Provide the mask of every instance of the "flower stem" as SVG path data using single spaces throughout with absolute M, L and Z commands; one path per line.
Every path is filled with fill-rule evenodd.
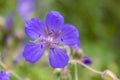
M 0 61 L 0 65 L 5 69 L 7 69 L 7 66 Z
M 78 80 L 78 69 L 77 64 L 74 65 L 75 69 L 75 80 Z
M 10 73 L 14 76 L 19 80 L 22 80 L 22 78 L 14 72 L 11 70 L 8 72 Z M 1 61 L 0 60 L 0 65 L 5 69 L 7 70 L 9 68 Z
M 99 71 L 96 70 L 83 63 L 81 62 L 78 63 L 80 64 L 91 71 L 96 73 L 102 75 L 103 72 Z

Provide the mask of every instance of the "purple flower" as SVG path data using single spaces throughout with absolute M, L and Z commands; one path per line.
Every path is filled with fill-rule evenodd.
M 6 23 L 5 21 L 6 27 L 9 31 L 10 30 L 12 29 L 13 25 L 13 14 L 11 13 L 10 12 L 6 18 Z
M 18 0 L 17 11 L 23 20 L 25 20 L 29 17 L 31 13 L 35 11 L 35 7 L 34 0 Z
M 10 75 L 3 71 L 0 71 L 0 80 L 9 80 L 10 79 Z
M 23 58 L 23 55 L 20 53 L 18 53 L 13 61 L 14 64 L 18 64 Z
M 13 64 L 17 65 L 18 64 L 21 62 L 23 58 L 23 53 L 22 55 L 23 50 L 22 52 L 22 47 L 24 47 L 26 43 L 27 42 L 23 41 L 22 40 L 20 48 L 16 51 L 18 51 L 18 53 L 13 60 Z
M 85 55 L 84 55 L 81 60 L 83 60 L 81 61 L 85 64 L 92 64 L 92 60 Z
M 77 30 L 73 25 L 69 24 L 64 24 L 64 20 L 63 16 L 58 12 L 56 11 L 52 11 L 48 13 L 45 21 L 42 21 L 36 18 L 34 18 L 26 22 L 25 27 L 25 31 L 26 35 L 31 39 L 36 41 L 32 42 L 31 42 L 27 44 L 26 45 L 24 49 L 24 50 L 23 54 L 26 60 L 31 63 L 34 63 L 39 60 L 42 56 L 46 49 L 47 47 L 49 50 L 49 62 L 51 66 L 51 67 L 56 68 L 61 68 L 65 67 L 68 63 L 69 59 L 68 55 L 65 53 L 67 52 L 58 46 L 62 45 L 66 45 L 71 47 L 76 44 L 77 44 L 78 40 L 79 34 Z
M 76 51 L 77 52 L 79 52 L 81 45 L 80 46 L 80 41 L 78 40 L 76 44 L 72 46 L 72 49 Z

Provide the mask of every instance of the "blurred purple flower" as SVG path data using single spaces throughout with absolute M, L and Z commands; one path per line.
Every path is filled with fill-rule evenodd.
M 18 64 L 23 58 L 23 55 L 20 53 L 18 53 L 13 61 L 14 64 Z
M 36 62 L 41 58 L 47 47 L 49 48 L 49 60 L 51 67 L 56 68 L 61 68 L 65 67 L 68 63 L 69 59 L 68 54 L 67 56 L 66 51 L 60 48 L 59 49 L 59 45 L 66 45 L 71 47 L 72 46 L 76 44 L 77 44 L 79 35 L 78 30 L 75 28 L 76 27 L 70 24 L 64 24 L 64 20 L 63 16 L 58 12 L 56 11 L 52 11 L 48 13 L 46 18 L 45 22 L 43 22 L 40 20 L 36 18 L 34 18 L 26 22 L 25 27 L 25 32 L 27 36 L 31 39 L 35 40 L 37 42 L 32 42 L 25 45 L 27 46 L 25 46 L 23 54 L 26 60 L 31 63 L 35 63 Z
M 18 53 L 15 57 L 13 61 L 13 65 L 14 63 L 15 65 L 20 63 L 22 61 L 23 57 L 22 51 L 23 53 L 22 47 L 24 47 L 27 42 L 26 41 L 22 41 L 21 44 L 21 45 L 17 51 L 18 51 Z
M 6 18 L 6 22 L 5 22 L 7 30 L 11 30 L 13 26 L 13 14 L 11 13 L 9 13 Z
M 35 11 L 35 5 L 34 0 L 18 0 L 17 11 L 19 15 L 20 15 L 23 20 L 25 20 L 29 17 L 31 13 Z
M 3 71 L 0 71 L 0 80 L 9 80 L 10 79 L 10 75 L 7 73 Z
M 92 60 L 85 55 L 81 58 L 81 61 L 85 64 L 92 64 Z
M 6 36 L 6 43 L 8 47 L 10 45 L 10 43 L 11 45 L 14 40 L 13 36 L 10 34 Z

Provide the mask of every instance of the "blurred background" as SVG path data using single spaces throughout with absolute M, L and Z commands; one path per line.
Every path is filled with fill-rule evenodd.
M 58 80 L 54 78 L 54 69 L 53 69 L 49 66 L 48 59 L 46 56 L 42 56 L 44 57 L 39 61 L 33 65 L 29 63 L 26 62 L 22 56 L 22 52 L 24 48 L 24 43 L 28 40 L 24 32 L 24 25 L 26 20 L 29 18 L 36 17 L 40 18 L 41 20 L 45 20 L 46 15 L 49 11 L 53 10 L 57 10 L 58 11 L 64 16 L 65 22 L 65 23 L 69 23 L 74 25 L 78 28 L 80 35 L 80 39 L 81 47 L 86 54 L 93 62 L 90 66 L 98 70 L 102 71 L 106 69 L 110 69 L 112 71 L 119 77 L 120 77 L 120 0 L 34 0 L 34 8 L 30 13 L 28 18 L 28 14 L 27 19 L 22 15 L 22 17 L 18 6 L 20 0 L 0 0 L 0 58 L 3 62 L 14 70 L 20 76 L 24 78 L 30 78 L 30 80 Z M 100 75 L 94 73 L 82 67 L 79 67 L 79 80 L 102 80 L 100 76 Z M 13 76 L 12 75 L 11 80 L 15 80 L 17 79 Z M 72 69 L 71 69 L 70 73 L 74 75 Z M 0 70 L 4 70 L 3 69 L 0 65 Z M 25 8 L 27 7 L 25 6 L 19 6 Z M 74 80 L 74 76 L 73 78 L 70 80 Z

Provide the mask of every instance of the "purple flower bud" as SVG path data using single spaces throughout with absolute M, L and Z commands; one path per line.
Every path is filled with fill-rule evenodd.
M 10 75 L 7 73 L 3 71 L 0 71 L 0 80 L 9 80 L 10 79 Z
M 85 55 L 81 58 L 81 61 L 85 64 L 92 64 L 92 60 Z
M 32 13 L 35 11 L 35 7 L 34 0 L 18 0 L 17 11 L 19 15 L 20 15 L 23 20 L 26 20 L 30 15 Z
M 13 26 L 13 14 L 11 13 L 9 13 L 6 18 L 6 22 L 5 22 L 7 30 L 11 30 Z

